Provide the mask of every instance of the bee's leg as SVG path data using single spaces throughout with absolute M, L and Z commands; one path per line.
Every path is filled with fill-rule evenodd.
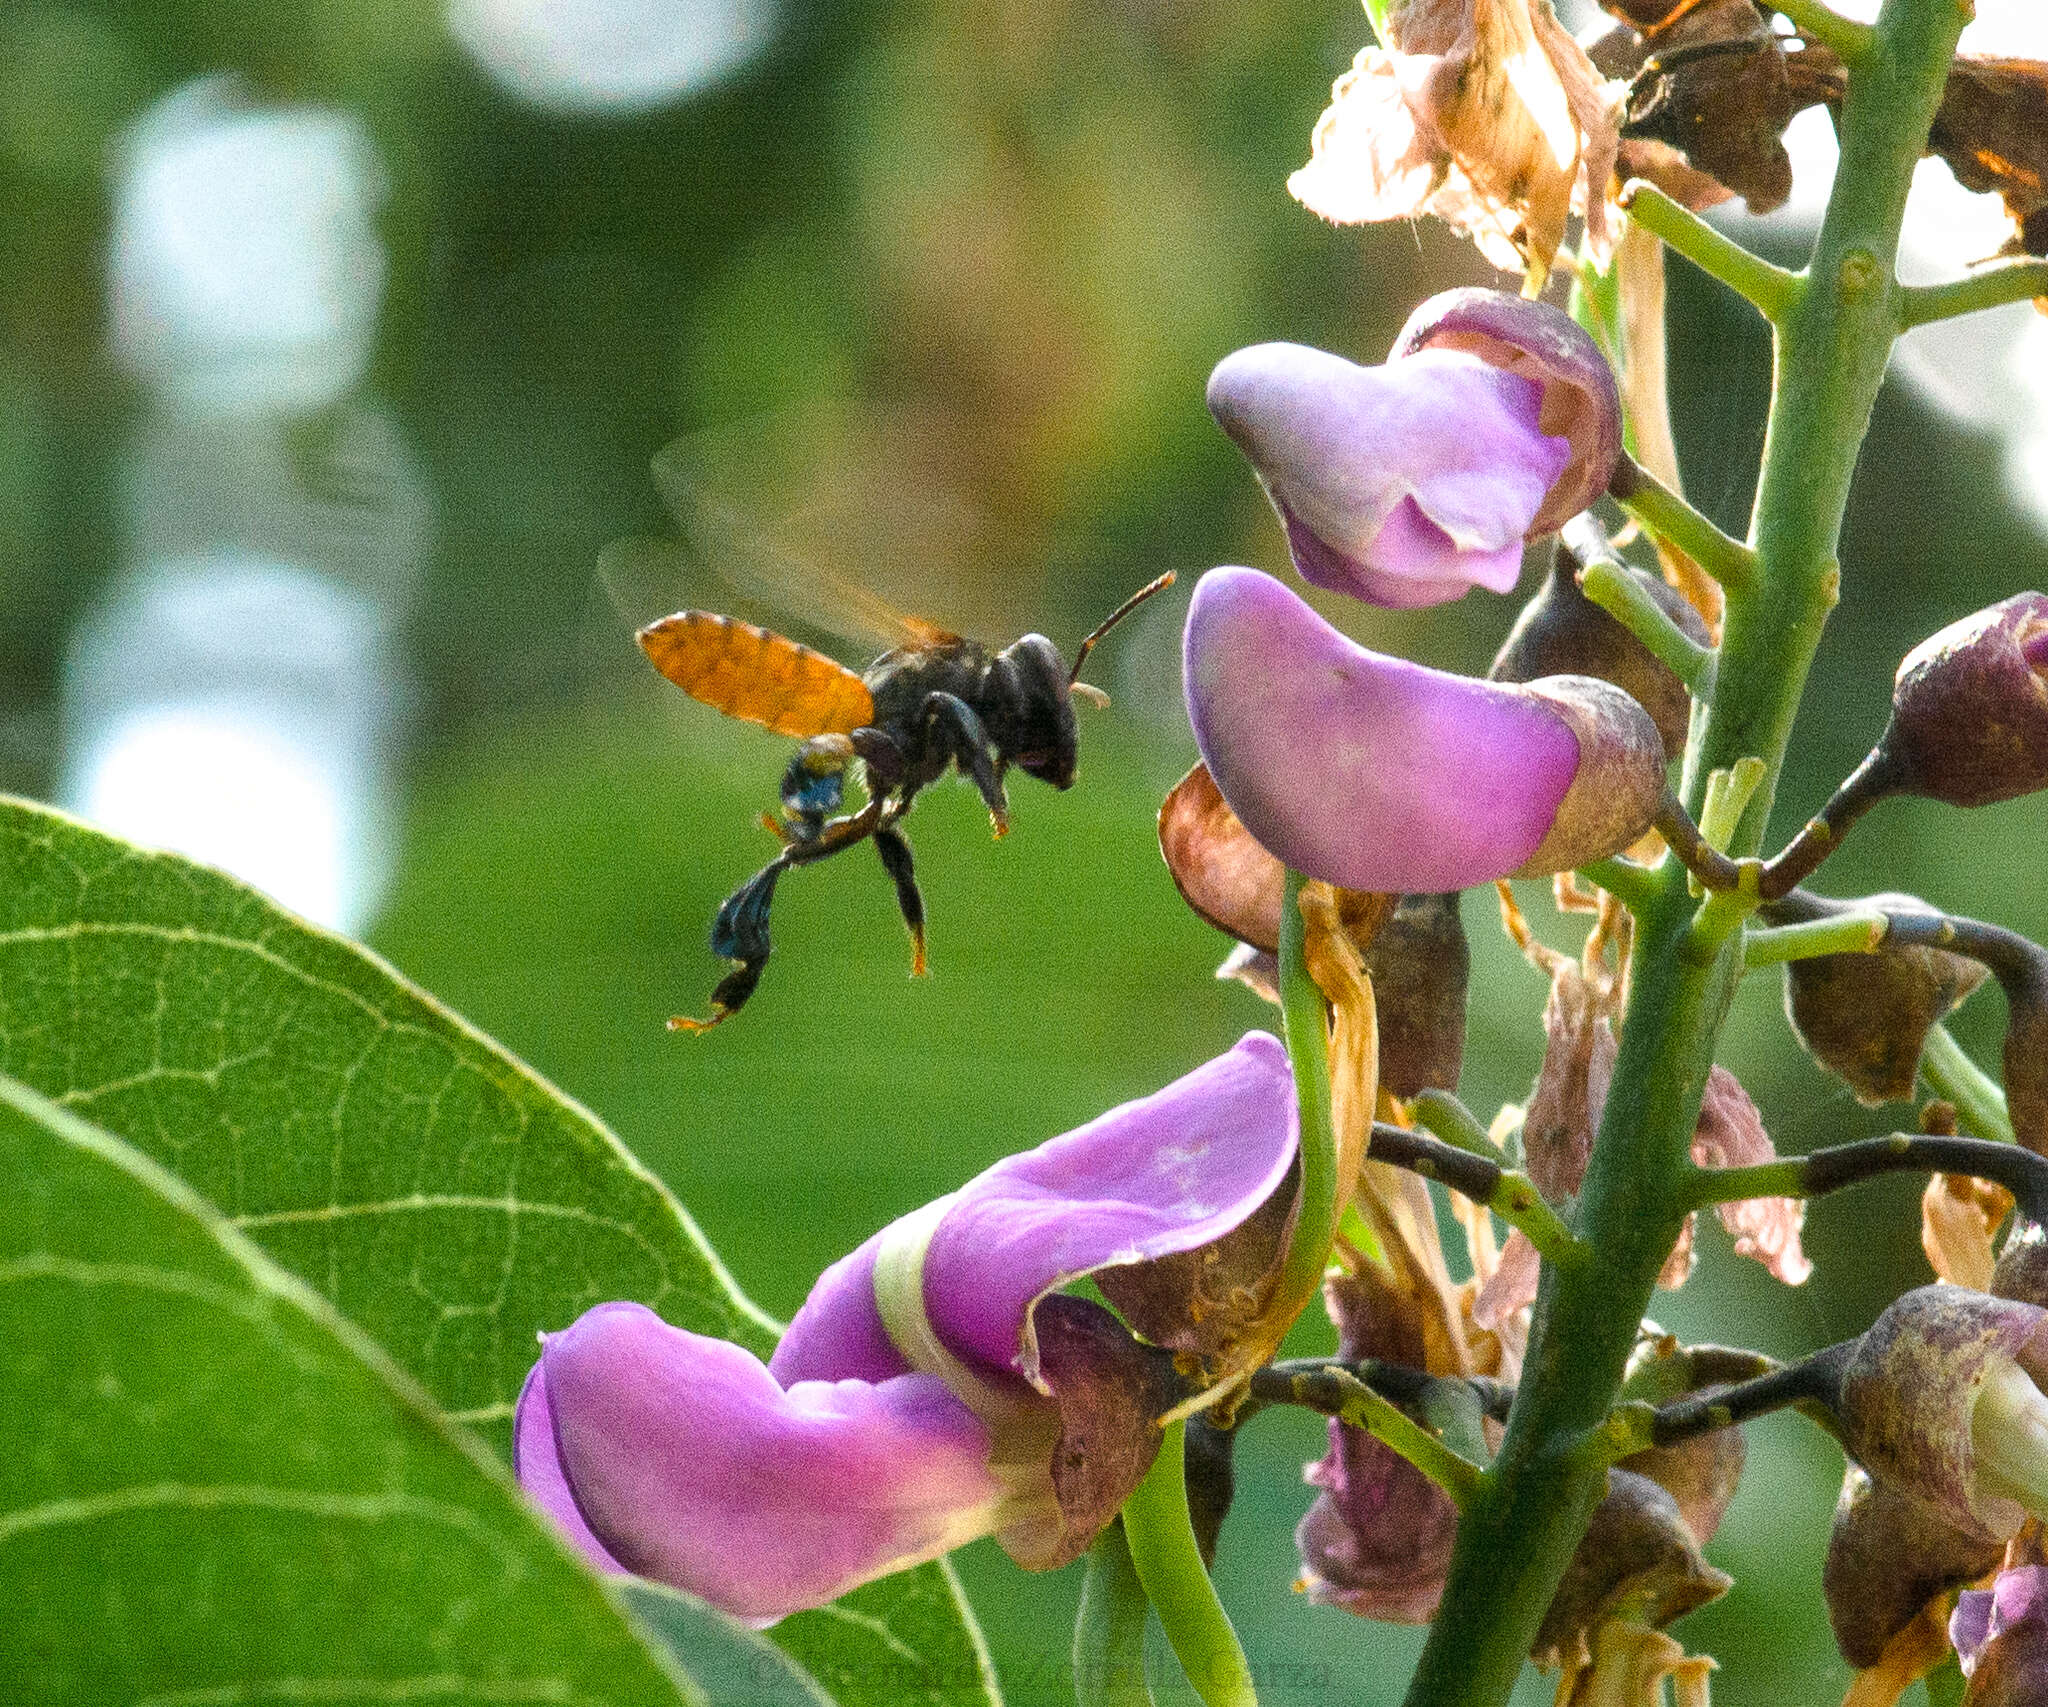
M 829 734 L 804 740 L 794 752 L 781 780 L 780 795 L 789 829 L 788 841 L 799 843 L 815 840 L 828 816 L 837 811 L 843 800 L 845 773 L 857 755 L 853 741 L 845 734 Z
M 705 1021 L 677 1015 L 667 1022 L 670 1030 L 702 1033 L 739 1011 L 756 987 L 771 954 L 769 923 L 775 885 L 788 861 L 778 856 L 725 900 L 713 922 L 710 945 L 715 954 L 740 963 L 717 986 L 710 1000 L 711 1016 Z
M 910 934 L 913 948 L 912 977 L 925 976 L 927 969 L 924 904 L 915 879 L 911 849 L 905 837 L 896 828 L 881 828 L 874 832 L 874 844 L 884 866 L 895 886 L 899 907 Z
M 902 783 L 906 770 L 903 754 L 895 738 L 885 729 L 870 725 L 854 729 L 848 738 L 866 770 L 867 792 L 871 798 L 879 798 L 890 793 Z
M 989 810 L 997 837 L 1008 833 L 1008 806 L 1002 779 L 991 754 L 988 733 L 974 710 L 957 696 L 937 690 L 927 695 L 923 703 L 924 724 L 929 732 L 946 732 L 957 765 L 972 779 Z

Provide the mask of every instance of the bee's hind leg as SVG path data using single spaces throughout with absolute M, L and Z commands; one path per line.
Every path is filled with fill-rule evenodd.
M 787 826 L 786 840 L 795 844 L 815 840 L 829 816 L 838 811 L 843 801 L 845 774 L 857 756 L 856 745 L 848 735 L 835 733 L 804 740 L 791 756 L 779 788 Z
M 711 928 L 711 948 L 716 955 L 740 963 L 715 988 L 710 1001 L 711 1016 L 705 1021 L 677 1015 L 668 1021 L 670 1031 L 704 1032 L 738 1012 L 755 990 L 771 954 L 770 913 L 776 883 L 788 862 L 779 857 L 754 875 L 722 904 Z
M 1005 835 L 1008 829 L 1008 806 L 1001 773 L 990 751 L 990 741 L 981 719 L 965 701 L 950 693 L 936 691 L 927 695 L 923 703 L 923 715 L 928 731 L 944 731 L 958 766 L 974 782 L 990 813 L 996 836 Z
M 898 905 L 910 934 L 913 950 L 912 977 L 923 977 L 927 971 L 924 903 L 915 879 L 911 847 L 898 829 L 888 827 L 875 830 L 873 841 L 885 869 L 894 883 Z

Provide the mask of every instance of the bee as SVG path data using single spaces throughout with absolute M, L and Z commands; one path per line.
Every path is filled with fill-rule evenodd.
M 799 740 L 780 781 L 781 812 L 761 819 L 783 844 L 778 854 L 724 900 L 711 927 L 712 951 L 735 964 L 712 993 L 709 1018 L 673 1017 L 670 1030 L 700 1033 L 737 1014 L 755 990 L 771 955 L 770 912 L 783 873 L 870 842 L 891 882 L 911 939 L 913 976 L 926 971 L 925 913 L 909 844 L 900 826 L 919 793 L 954 768 L 977 788 L 999 837 L 1009 828 L 1005 775 L 1013 768 L 1063 791 L 1075 781 L 1078 739 L 1074 700 L 1107 705 L 1107 695 L 1078 679 L 1091 650 L 1121 619 L 1175 580 L 1163 574 L 1124 602 L 1079 644 L 1071 669 L 1052 640 L 1033 632 L 998 650 L 894 609 L 872 592 L 753 536 L 739 566 L 721 551 L 729 579 L 735 567 L 829 627 L 875 635 L 894 643 L 858 673 L 823 653 L 757 624 L 701 610 L 681 610 L 638 629 L 637 641 L 657 670 L 690 696 L 726 715 Z M 700 521 L 714 512 L 699 481 L 672 446 L 654 468 L 672 510 Z M 846 782 L 856 771 L 867 798 L 857 810 L 843 812 Z M 727 526 L 722 541 L 737 543 L 748 530 Z

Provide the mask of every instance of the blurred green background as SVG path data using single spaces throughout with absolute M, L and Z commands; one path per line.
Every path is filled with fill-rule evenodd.
M 387 277 L 361 384 L 286 421 L 277 439 L 303 482 L 365 411 L 387 424 L 436 521 L 401 576 L 361 569 L 392 625 L 392 716 L 380 725 L 396 866 L 367 935 L 402 968 L 588 1103 L 677 1188 L 747 1288 L 786 1315 L 822 1266 L 881 1223 L 993 1161 L 1164 1082 L 1269 1018 L 1253 997 L 1210 976 L 1227 945 L 1181 909 L 1153 848 L 1152 813 L 1193 752 L 1178 710 L 1177 634 L 1187 583 L 1130 622 L 1102 655 L 1115 709 L 1085 716 L 1082 783 L 1063 798 L 1018 780 L 1013 836 L 993 846 L 971 792 L 936 790 L 911 826 L 932 920 L 933 977 L 914 984 L 887 887 L 863 855 L 797 875 L 779 896 L 776 961 L 744 1019 L 696 1042 L 665 1034 L 665 1015 L 700 1010 L 718 971 L 703 942 L 716 903 L 770 851 L 753 818 L 772 801 L 785 744 L 691 705 L 650 675 L 629 640 L 633 622 L 688 602 L 773 614 L 719 581 L 716 544 L 601 579 L 598 554 L 615 537 L 669 527 L 646 467 L 678 435 L 741 479 L 722 537 L 744 558 L 749 511 L 830 489 L 837 520 L 808 539 L 822 562 L 995 639 L 1034 626 L 1065 644 L 1160 569 L 1285 560 L 1259 492 L 1200 406 L 1208 366 L 1239 344 L 1290 337 L 1372 360 L 1421 294 L 1485 274 L 1436 229 L 1328 230 L 1284 195 L 1328 86 L 1364 37 L 1357 12 L 1335 0 L 1128 0 L 993 10 L 959 0 L 782 7 L 744 63 L 647 111 L 545 111 L 477 68 L 435 7 L 408 0 L 134 4 L 10 6 L 0 18 L 0 786 L 49 797 L 62 789 L 87 688 L 65 679 L 66 653 L 146 555 L 135 471 L 168 415 L 162 390 L 110 341 L 107 254 L 123 134 L 190 78 L 234 72 L 246 104 L 305 104 L 353 115 L 375 156 Z M 1997 451 L 1896 389 L 1882 402 L 1844 546 L 1845 583 L 1780 800 L 1780 834 L 1814 807 L 1877 731 L 1897 657 L 1937 625 L 2043 577 L 2045 548 L 2008 505 Z M 1848 1676 L 1828 1639 L 1817 1579 L 1840 1458 L 1809 1426 L 1779 1417 L 1753 1427 L 1751 1472 L 1711 1554 L 1739 1586 L 1680 1633 L 1721 1658 L 1724 1703 L 1834 1699 Z M 1220 1576 L 1273 1703 L 1396 1701 L 1420 1636 L 1311 1607 L 1289 1588 L 1313 1423 L 1268 1415 L 1250 1426 Z M 1789 1355 L 1858 1331 L 1895 1291 L 1924 1280 L 1913 1188 L 1892 1181 L 1816 1206 L 1807 1226 L 1815 1280 L 1783 1290 L 1708 1230 L 1694 1281 L 1657 1306 L 1667 1327 Z M 2048 916 L 2039 863 L 2048 809 L 2039 799 L 1972 815 L 1888 805 L 1824 874 L 1831 892 L 1899 888 L 2042 935 Z M 1679 266 L 1673 280 L 1675 414 L 1694 497 L 1739 529 L 1760 444 L 1769 354 L 1746 311 Z M 1724 1049 L 1787 1150 L 1888 1129 L 1797 1052 L 1768 974 L 1745 988 Z M 1464 1095 L 1483 1114 L 1526 1093 L 1539 1056 L 1542 981 L 1505 948 L 1484 893 L 1466 899 L 1476 965 Z M 1025 1577 L 984 1544 L 962 1560 L 1014 1702 L 1059 1701 L 1077 1573 Z M 1483 669 L 1516 607 L 1483 594 L 1430 613 L 1341 612 L 1360 638 L 1449 667 Z M 779 425 L 820 399 L 855 400 L 855 429 L 784 465 Z M 1957 1028 L 1982 1060 L 1996 1059 L 1997 996 L 1979 996 Z

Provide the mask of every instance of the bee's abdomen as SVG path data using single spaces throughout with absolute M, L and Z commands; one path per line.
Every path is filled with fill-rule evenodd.
M 640 629 L 637 640 L 661 674 L 696 699 L 729 716 L 753 722 L 779 734 L 798 737 L 849 732 L 873 720 L 873 697 L 859 676 L 823 654 L 759 626 L 708 612 L 682 611 Z

